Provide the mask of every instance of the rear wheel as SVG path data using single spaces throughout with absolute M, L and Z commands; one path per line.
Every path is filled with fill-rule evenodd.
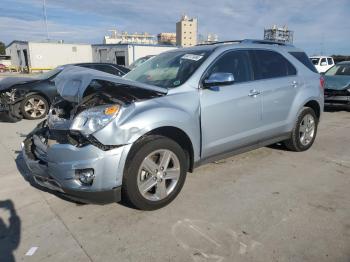
M 31 120 L 44 118 L 47 114 L 49 108 L 47 100 L 43 97 L 39 95 L 29 95 L 22 101 L 21 108 L 21 112 L 24 118 L 29 119 Z
M 179 193 L 185 181 L 188 166 L 185 152 L 175 141 L 161 136 L 149 136 L 135 146 L 130 155 L 124 175 L 123 182 L 123 195 L 131 204 L 140 209 L 147 210 L 152 210 L 160 208 L 170 203 Z
M 302 152 L 300 151 L 305 151 L 310 148 L 313 144 L 316 137 L 318 124 L 318 119 L 313 109 L 306 106 L 299 114 L 298 118 L 293 129 L 290 139 L 284 142 L 287 148 L 293 151 Z

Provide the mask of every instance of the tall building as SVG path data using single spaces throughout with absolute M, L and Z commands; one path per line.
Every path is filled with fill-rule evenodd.
M 148 44 L 152 45 L 157 43 L 156 37 L 147 33 L 148 32 L 142 33 L 136 33 L 130 34 L 127 32 L 122 32 L 120 33 L 116 30 L 109 30 L 113 33 L 109 36 L 105 36 L 104 39 L 103 43 L 106 44 Z
M 159 44 L 163 44 L 176 45 L 176 33 L 163 32 L 165 33 L 160 33 L 157 35 L 158 41 Z
M 277 27 L 275 24 L 272 28 L 268 29 L 264 29 L 264 39 L 267 40 L 275 41 L 280 42 L 293 44 L 293 38 L 294 32 L 290 30 L 288 30 L 287 26 L 281 27 Z
M 198 23 L 197 18 L 190 18 L 186 15 L 183 15 L 180 21 L 176 23 L 176 44 L 179 46 L 186 47 L 193 46 L 197 44 L 197 39 Z

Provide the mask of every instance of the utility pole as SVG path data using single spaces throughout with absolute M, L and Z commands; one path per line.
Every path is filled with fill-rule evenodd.
M 48 27 L 47 20 L 46 5 L 46 0 L 43 0 L 43 9 L 44 19 L 46 30 L 46 34 L 47 40 L 49 40 L 49 36 Z

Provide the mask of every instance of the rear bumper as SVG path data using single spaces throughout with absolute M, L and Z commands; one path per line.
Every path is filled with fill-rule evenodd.
M 49 146 L 40 142 L 36 136 L 34 131 L 22 144 L 22 154 L 25 162 L 34 181 L 41 186 L 64 194 L 67 197 L 81 202 L 105 204 L 105 203 L 118 202 L 121 200 L 121 186 L 124 164 L 128 150 L 128 146 L 123 146 L 107 151 L 103 151 L 93 145 L 89 145 L 79 148 L 69 144 L 56 144 Z M 76 177 L 76 170 L 87 168 L 93 169 L 95 178 L 91 186 L 81 184 Z

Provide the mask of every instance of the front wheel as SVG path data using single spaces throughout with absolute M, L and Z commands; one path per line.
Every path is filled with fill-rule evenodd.
M 293 151 L 299 152 L 308 150 L 313 144 L 316 137 L 318 125 L 318 119 L 313 109 L 305 106 L 299 114 L 291 135 L 290 139 L 283 142 L 287 148 Z
M 23 101 L 21 105 L 21 112 L 24 118 L 32 120 L 44 118 L 47 114 L 49 109 L 49 106 L 47 100 L 43 97 L 39 95 L 28 95 Z
M 181 190 L 185 180 L 188 166 L 185 152 L 176 142 L 168 138 L 160 136 L 150 136 L 142 140 L 133 148 L 125 169 L 123 180 L 123 196 L 133 205 L 138 209 L 147 210 L 154 210 L 162 207 L 170 203 L 178 194 Z

